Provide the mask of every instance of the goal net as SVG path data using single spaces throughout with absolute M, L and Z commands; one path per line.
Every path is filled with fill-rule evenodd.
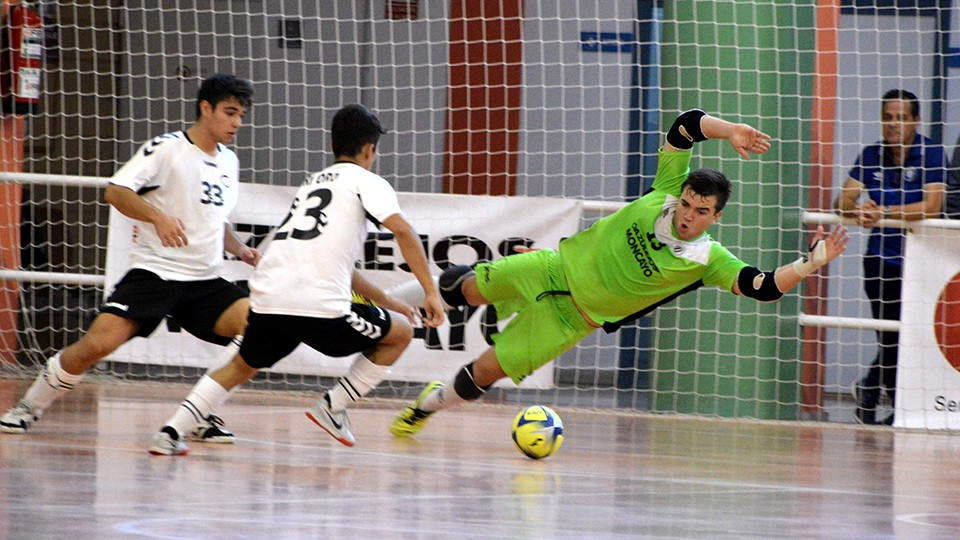
M 546 249 L 645 192 L 652 183 L 663 133 L 679 112 L 695 107 L 729 120 L 751 124 L 774 137 L 772 150 L 747 162 L 718 140 L 697 144 L 692 166 L 719 169 L 734 181 L 734 193 L 712 235 L 742 260 L 768 271 L 799 257 L 811 227 L 838 222 L 829 209 L 863 148 L 881 139 L 880 97 L 888 88 L 906 88 L 920 97 L 920 133 L 951 147 L 960 130 L 950 119 L 943 22 L 950 18 L 937 7 L 861 7 L 862 2 L 764 1 L 656 1 L 416 0 L 77 2 L 25 3 L 42 14 L 45 32 L 40 103 L 36 113 L 3 116 L 0 197 L 0 353 L 6 375 L 32 377 L 47 357 L 79 338 L 95 316 L 112 278 L 123 271 L 122 246 L 107 249 L 117 238 L 118 220 L 102 200 L 102 186 L 145 140 L 189 126 L 195 118 L 195 91 L 203 78 L 217 72 L 233 73 L 254 81 L 255 102 L 235 143 L 247 196 L 236 228 L 255 246 L 286 211 L 291 187 L 332 162 L 327 131 L 333 113 L 345 103 L 360 102 L 375 111 L 391 132 L 380 141 L 375 171 L 394 184 L 421 233 L 437 275 L 443 265 L 501 257 L 519 242 Z M 508 384 L 492 398 L 554 405 L 729 417 L 854 421 L 850 387 L 867 375 L 878 349 L 861 267 L 869 231 L 853 226 L 848 254 L 773 305 L 702 287 L 611 335 L 598 331 L 518 390 Z M 408 396 L 426 381 L 447 376 L 483 348 L 497 325 L 485 310 L 461 310 L 438 332 L 418 331 L 414 346 L 397 365 L 398 376 L 378 389 L 379 395 Z M 213 362 L 218 350 L 163 324 L 159 335 L 134 341 L 96 368 L 109 379 L 191 382 Z M 259 377 L 257 385 L 276 390 L 309 390 L 347 365 L 304 354 Z M 406 279 L 391 238 L 373 233 L 360 268 L 391 286 Z M 950 367 L 950 309 L 940 310 L 939 363 L 917 381 Z M 916 389 L 960 400 L 960 384 L 926 388 L 918 381 Z M 229 260 L 230 279 L 245 280 L 243 264 Z M 942 240 L 953 233 L 947 222 L 926 232 Z M 894 410 L 883 391 L 878 418 Z M 913 400 L 919 411 L 936 397 Z

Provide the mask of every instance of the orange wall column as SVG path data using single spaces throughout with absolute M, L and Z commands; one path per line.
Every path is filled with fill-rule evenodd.
M 837 94 L 838 54 L 838 38 L 840 19 L 840 0 L 820 0 L 817 9 L 817 20 L 813 106 L 811 126 L 811 165 L 809 199 L 808 208 L 813 212 L 829 212 L 832 206 L 831 197 L 834 155 L 833 151 Z M 820 412 L 822 408 L 825 371 L 825 353 L 826 331 L 823 327 L 808 327 L 803 328 L 803 358 L 801 370 L 801 408 L 808 412 Z M 826 313 L 828 288 L 827 267 L 806 279 L 806 292 L 803 308 L 805 313 L 812 315 L 822 315 Z
M 19 228 L 21 216 L 21 186 L 17 184 L 0 183 L 0 269 L 20 269 L 19 237 Z M 19 286 L 17 282 L 0 281 L 0 362 L 14 362 L 17 349 L 17 335 L 19 315 Z M 0 172 L 21 172 L 23 167 L 25 130 L 25 119 L 21 116 L 0 114 Z M 8 12 L 12 0 L 3 0 L 2 5 L 3 12 L 1 30 L 5 31 Z
M 507 195 L 515 194 L 522 98 L 523 20 L 523 0 L 451 0 L 449 48 L 449 79 L 444 191 L 449 193 Z
M 21 188 L 20 184 L 0 183 L 0 269 L 20 269 L 20 241 L 19 228 L 21 217 Z M 7 281 L 0 281 L 0 361 L 14 362 L 17 349 L 17 336 L 19 313 L 19 287 L 17 282 Z M 22 117 L 13 115 L 0 115 L 0 172 L 22 172 L 23 154 L 23 143 L 25 132 L 25 122 Z

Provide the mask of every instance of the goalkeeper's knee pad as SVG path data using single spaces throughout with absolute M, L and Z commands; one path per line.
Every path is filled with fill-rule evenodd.
M 449 305 L 454 307 L 468 305 L 468 303 L 462 291 L 462 285 L 465 280 L 476 274 L 471 267 L 464 265 L 457 265 L 449 268 L 443 271 L 439 278 L 438 283 L 441 295 L 445 302 Z
M 454 380 L 454 390 L 458 396 L 467 401 L 472 401 L 481 397 L 485 392 L 487 388 L 481 388 L 475 381 L 473 374 L 473 362 L 464 366 L 458 372 Z

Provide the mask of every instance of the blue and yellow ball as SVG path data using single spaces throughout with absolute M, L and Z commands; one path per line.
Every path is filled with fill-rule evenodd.
M 515 418 L 512 428 L 512 438 L 518 450 L 531 459 L 541 459 L 551 455 L 561 446 L 563 439 L 563 423 L 559 416 L 549 407 L 537 405 L 523 409 Z

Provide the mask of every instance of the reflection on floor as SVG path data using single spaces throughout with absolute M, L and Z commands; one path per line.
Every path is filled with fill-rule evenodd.
M 0 435 L 0 538 L 484 538 L 582 538 L 587 537 L 776 538 L 955 538 L 960 536 L 960 436 L 830 424 L 692 419 L 649 415 L 623 415 L 558 408 L 566 427 L 566 441 L 557 454 L 539 462 L 527 459 L 513 448 L 508 429 L 518 406 L 473 405 L 437 414 L 415 440 L 394 439 L 386 428 L 402 402 L 377 399 L 350 410 L 357 446 L 341 447 L 302 414 L 311 397 L 262 392 L 238 392 L 221 413 L 238 438 L 236 445 L 192 445 L 190 456 L 173 458 L 151 456 L 145 451 L 151 436 L 186 393 L 187 386 L 85 384 L 52 407 L 27 435 Z M 26 388 L 26 381 L 0 381 L 0 409 L 10 407 Z

